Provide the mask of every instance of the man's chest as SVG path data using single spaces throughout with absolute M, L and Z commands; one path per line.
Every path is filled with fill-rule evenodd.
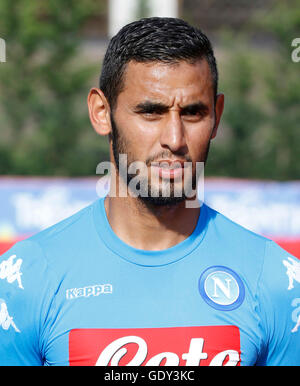
M 112 365 L 155 366 L 234 366 L 255 364 L 260 342 L 256 319 L 249 305 L 249 294 L 245 293 L 241 303 L 231 309 L 225 307 L 237 301 L 237 291 L 241 291 L 239 284 L 225 275 L 215 276 L 215 283 L 206 281 L 206 287 L 201 287 L 201 275 L 196 275 L 189 281 L 180 281 L 175 277 L 150 283 L 140 279 L 116 281 L 113 279 L 102 283 L 83 286 L 62 287 L 57 297 L 52 317 L 53 323 L 45 344 L 48 348 L 46 352 L 46 361 L 50 364 L 102 366 Z M 210 301 L 205 297 L 211 297 Z

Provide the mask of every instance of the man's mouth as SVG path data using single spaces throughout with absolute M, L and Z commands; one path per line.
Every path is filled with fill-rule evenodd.
M 182 178 L 184 173 L 184 162 L 186 161 L 178 160 L 160 160 L 155 162 L 151 163 L 151 166 L 160 177 L 166 179 L 175 179 Z

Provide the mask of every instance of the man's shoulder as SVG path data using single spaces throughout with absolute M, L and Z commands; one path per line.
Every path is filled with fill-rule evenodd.
M 265 264 L 272 264 L 277 261 L 280 262 L 292 259 L 297 261 L 298 259 L 282 248 L 274 241 L 265 236 L 261 235 L 250 230 L 228 218 L 227 216 L 206 205 L 206 208 L 209 214 L 209 223 L 211 220 L 211 228 L 225 239 L 230 240 L 239 246 L 243 246 L 248 249 L 253 247 L 256 248 L 263 248 L 264 252 L 263 256 L 265 260 Z
M 246 242 L 248 247 L 253 246 L 261 248 L 265 248 L 266 244 L 271 240 L 266 237 L 261 235 L 232 220 L 228 217 L 220 212 L 205 204 L 205 207 L 208 214 L 208 226 L 211 232 L 217 234 L 225 240 L 230 241 L 230 240 L 236 244 L 241 245 Z
M 272 240 L 256 233 L 238 224 L 219 212 L 211 208 L 207 207 L 208 213 L 208 228 L 207 237 L 209 241 L 209 245 L 216 251 L 221 254 L 223 260 L 236 267 L 248 277 L 250 276 L 253 280 L 256 287 L 260 280 L 268 282 L 271 287 L 276 287 L 278 282 L 276 278 L 280 281 L 284 281 L 286 276 L 284 267 L 290 263 L 290 259 L 297 260 Z
M 0 257 L 0 263 L 9 259 L 22 262 L 22 267 L 26 266 L 33 271 L 32 267 L 36 267 L 37 272 L 45 268 L 49 271 L 61 271 L 65 265 L 68 265 L 73 256 L 72 251 L 76 250 L 77 246 L 85 243 L 90 235 L 93 228 L 92 214 L 94 206 L 96 201 L 72 215 L 24 240 L 17 242 L 13 247 Z
M 299 291 L 300 275 L 300 260 L 282 248 L 274 241 L 249 230 L 231 220 L 222 214 L 211 208 L 207 207 L 209 214 L 210 229 L 208 236 L 214 249 L 220 251 L 224 260 L 238 267 L 245 276 L 252 278 L 256 284 L 256 288 L 265 298 L 266 294 L 273 300 L 268 302 L 279 304 L 279 302 L 284 303 L 287 299 L 287 294 L 297 287 Z M 216 241 L 219 241 L 220 245 L 218 246 Z
M 48 227 L 32 236 L 27 240 L 35 242 L 43 246 L 47 246 L 54 242 L 57 243 L 61 239 L 66 240 L 71 236 L 80 230 L 80 234 L 84 234 L 85 228 L 88 222 L 89 224 L 91 219 L 93 209 L 97 201 L 96 201 L 85 207 L 77 212 L 53 225 Z

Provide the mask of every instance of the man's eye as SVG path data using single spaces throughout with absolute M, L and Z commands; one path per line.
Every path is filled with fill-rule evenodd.
M 204 114 L 203 112 L 199 111 L 186 111 L 182 112 L 182 115 L 185 116 L 203 116 Z
M 162 114 L 161 112 L 153 111 L 147 111 L 139 113 L 144 117 L 148 119 L 154 119 L 161 116 Z
M 188 120 L 194 121 L 198 121 L 202 119 L 205 115 L 205 114 L 199 111 L 188 111 L 181 114 L 182 117 Z
M 160 119 L 161 118 L 161 114 L 153 113 L 144 113 L 146 114 L 142 114 L 143 119 L 147 120 L 148 121 L 156 121 Z
M 151 110 L 143 112 L 144 115 L 162 115 L 162 112 L 160 111 Z

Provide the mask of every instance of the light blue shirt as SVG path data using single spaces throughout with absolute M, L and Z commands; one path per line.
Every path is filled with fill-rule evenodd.
M 184 365 L 300 365 L 300 262 L 274 243 L 243 228 L 207 206 L 203 204 L 196 228 L 188 238 L 174 247 L 161 251 L 147 251 L 135 249 L 121 241 L 112 230 L 106 217 L 104 199 L 100 199 L 78 213 L 24 241 L 18 243 L 0 258 L 0 365 Z

